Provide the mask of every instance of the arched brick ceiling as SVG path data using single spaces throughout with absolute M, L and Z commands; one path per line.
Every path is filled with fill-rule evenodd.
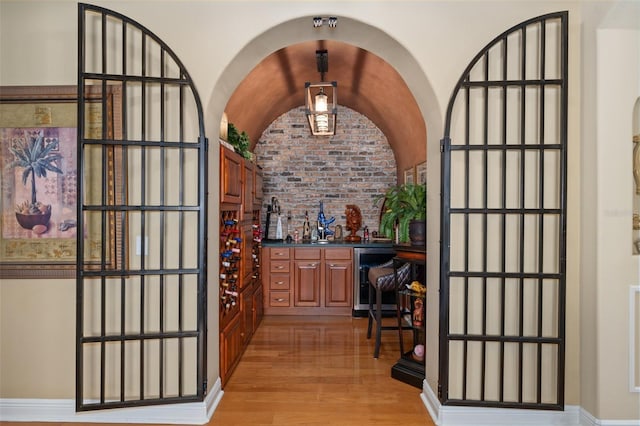
M 290 45 L 271 54 L 258 64 L 239 85 L 229 100 L 225 110 L 229 121 L 239 129 L 247 132 L 253 146 L 270 123 L 283 113 L 304 104 L 304 82 L 320 82 L 320 74 L 317 70 L 315 50 L 328 49 L 328 68 L 324 81 L 338 81 L 338 103 L 360 112 L 374 122 L 385 134 L 395 154 L 400 169 L 426 160 L 426 130 L 423 116 L 405 82 L 392 66 L 374 54 L 352 45 L 332 40 L 317 40 Z M 338 114 L 338 127 L 341 118 Z

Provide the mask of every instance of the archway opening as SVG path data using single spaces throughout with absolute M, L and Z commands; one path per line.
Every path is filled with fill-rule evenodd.
M 427 250 L 429 254 L 427 264 L 427 281 L 437 287 L 439 272 L 439 215 L 440 159 L 439 140 L 442 134 L 442 108 L 438 103 L 433 88 L 424 71 L 409 51 L 391 36 L 377 28 L 352 18 L 339 16 L 339 31 L 330 32 L 327 28 L 320 31 L 312 27 L 312 16 L 305 16 L 285 22 L 266 31 L 246 45 L 227 66 L 214 86 L 205 107 L 206 122 L 209 135 L 218 135 L 222 117 L 245 78 L 260 66 L 263 61 L 271 55 L 281 62 L 287 62 L 285 57 L 276 53 L 289 46 L 297 46 L 313 59 L 315 50 L 312 46 L 321 41 L 325 43 L 341 43 L 373 54 L 371 58 L 376 57 L 396 71 L 419 110 L 419 116 L 413 119 L 422 125 L 422 149 L 426 150 L 428 199 L 427 206 L 428 227 L 427 232 Z M 218 150 L 210 149 L 210 160 L 209 183 L 211 189 L 210 210 L 211 223 L 218 223 L 218 190 L 220 183 L 217 167 L 219 160 Z M 438 348 L 438 301 L 433 298 L 427 302 L 427 347 Z M 427 380 L 434 390 L 437 386 L 438 362 L 436 350 L 433 357 L 428 358 L 426 372 Z M 397 153 L 405 152 L 402 145 L 408 142 L 400 136 L 395 142 Z M 218 259 L 217 247 L 213 245 L 208 258 Z M 216 241 L 215 228 L 211 226 L 209 240 Z M 306 65 L 310 72 L 316 74 L 312 61 Z M 263 124 L 258 127 L 254 134 L 258 134 L 267 126 Z M 397 122 L 386 125 L 390 130 L 397 126 Z M 376 123 L 384 132 L 385 124 Z M 289 104 L 282 112 L 291 109 Z M 294 90 L 298 90 L 301 85 L 295 85 Z M 209 327 L 212 331 L 218 327 Z M 213 266 L 210 271 L 215 274 Z M 273 111 L 274 117 L 267 124 L 277 116 Z M 301 95 L 299 103 L 304 99 Z M 230 116 L 230 121 L 236 120 Z

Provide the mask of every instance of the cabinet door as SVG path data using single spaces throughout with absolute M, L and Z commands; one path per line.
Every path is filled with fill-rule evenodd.
M 263 173 L 261 168 L 257 164 L 254 168 L 254 188 L 253 199 L 254 209 L 260 209 L 262 204 L 263 196 Z
M 295 286 L 294 291 L 294 306 L 299 307 L 320 307 L 320 276 L 321 269 L 319 260 L 300 260 L 295 262 L 294 279 Z
M 243 345 L 248 344 L 254 331 L 254 323 L 253 319 L 254 301 L 253 297 L 254 293 L 253 286 L 249 286 L 243 290 L 240 296 L 240 309 L 242 317 L 242 341 Z
M 220 163 L 221 203 L 241 204 L 242 200 L 242 172 L 243 158 L 238 154 L 222 146 L 221 145 Z
M 242 202 L 244 215 L 245 218 L 251 218 L 253 210 L 254 186 L 255 186 L 254 177 L 254 165 L 249 161 L 243 161 L 243 198 Z
M 250 224 L 243 224 L 241 228 L 242 241 L 240 244 L 242 245 L 241 258 L 240 271 L 239 275 L 242 277 L 240 286 L 243 288 L 251 282 L 251 276 L 253 273 L 253 268 L 254 264 L 252 255 L 253 253 L 251 249 L 253 235 L 253 231 Z
M 325 267 L 325 306 L 330 307 L 349 307 L 352 305 L 353 285 L 353 267 L 351 261 L 344 261 L 326 260 Z
M 263 291 L 262 286 L 257 285 L 253 294 L 253 326 L 254 334 L 261 321 L 264 314 Z
M 224 386 L 231 375 L 231 373 L 239 361 L 243 346 L 242 323 L 240 315 L 236 315 L 220 333 L 220 371 L 222 386 Z

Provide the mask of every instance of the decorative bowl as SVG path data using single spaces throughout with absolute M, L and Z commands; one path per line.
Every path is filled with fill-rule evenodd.
M 27 229 L 31 229 L 37 225 L 48 225 L 51 215 L 50 209 L 48 212 L 39 214 L 31 214 L 15 213 L 17 221 L 23 228 Z

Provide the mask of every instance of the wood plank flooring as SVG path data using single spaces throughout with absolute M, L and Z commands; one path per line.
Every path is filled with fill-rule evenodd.
M 225 394 L 209 425 L 412 425 L 433 425 L 426 409 L 419 396 L 420 390 L 390 377 L 390 369 L 399 357 L 397 331 L 383 331 L 380 356 L 377 360 L 373 358 L 374 339 L 366 340 L 367 319 L 346 317 L 300 317 L 266 316 L 257 331 L 225 389 Z
M 357 425 L 418 425 L 435 426 L 420 398 L 420 390 L 390 377 L 390 369 L 398 357 L 397 331 L 383 331 L 380 356 L 377 360 L 372 357 L 374 340 L 366 340 L 367 319 L 346 317 L 265 316 L 226 387 L 221 401 L 208 425 L 213 426 L 250 425 L 338 425 L 342 426 Z M 6 423 L 7 426 L 45 426 L 62 425 L 62 423 Z M 79 423 L 65 423 L 71 426 Z

